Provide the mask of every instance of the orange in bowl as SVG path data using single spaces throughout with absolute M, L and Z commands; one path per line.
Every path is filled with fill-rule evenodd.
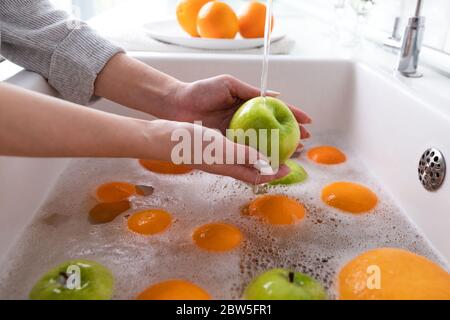
M 156 160 L 138 160 L 141 165 L 141 166 L 150 171 L 161 174 L 169 174 L 176 175 L 189 173 L 189 172 L 193 170 L 188 166 L 186 165 L 177 165 L 173 163 L 169 162 L 162 161 Z
M 168 280 L 151 286 L 137 296 L 137 300 L 210 300 L 211 296 L 203 289 L 196 285 L 188 281 L 184 280 Z
M 394 248 L 383 248 L 369 251 L 360 255 L 345 265 L 338 275 L 338 290 L 339 298 L 343 300 L 450 300 L 450 274 L 438 265 L 426 258 L 405 250 Z
M 252 1 L 244 6 L 238 18 L 239 20 L 239 28 L 241 36 L 245 38 L 263 38 L 265 34 L 266 10 L 266 5 L 260 2 L 256 1 Z M 273 29 L 274 23 L 274 19 L 272 15 L 271 32 Z
M 226 3 L 219 1 L 213 1 L 205 4 L 199 12 L 197 19 L 197 31 L 202 38 L 234 39 L 239 30 L 239 24 L 237 16 L 231 7 Z
M 212 0 L 180 0 L 177 5 L 176 10 L 176 14 L 178 22 L 183 29 L 189 34 L 194 37 L 199 37 L 199 34 L 197 30 L 197 17 L 199 12 L 203 5 L 207 3 Z

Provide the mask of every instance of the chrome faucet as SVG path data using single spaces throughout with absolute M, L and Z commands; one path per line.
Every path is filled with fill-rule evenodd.
M 422 74 L 417 71 L 420 52 L 422 45 L 425 26 L 425 17 L 421 16 L 423 2 L 422 0 L 418 0 L 416 8 L 415 15 L 409 19 L 408 24 L 405 31 L 400 50 L 399 62 L 398 64 L 397 71 L 404 76 L 415 78 L 422 77 Z

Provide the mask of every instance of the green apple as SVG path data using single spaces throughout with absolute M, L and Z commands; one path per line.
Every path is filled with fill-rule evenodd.
M 299 272 L 294 272 L 284 269 L 273 269 L 260 275 L 253 280 L 246 289 L 244 293 L 244 298 L 247 300 L 323 300 L 327 299 L 327 293 L 321 284 L 314 279 L 306 275 Z
M 249 145 L 257 149 L 273 160 L 276 156 L 275 152 L 278 151 L 278 158 L 276 162 L 283 164 L 293 155 L 297 148 L 300 140 L 300 127 L 292 112 L 286 104 L 278 99 L 270 97 L 258 97 L 248 101 L 241 106 L 234 115 L 230 123 L 229 129 L 231 129 L 227 135 L 233 141 Z M 240 128 L 245 132 L 250 129 L 257 130 L 256 146 L 248 137 L 239 140 L 237 133 Z M 279 139 L 273 139 L 278 145 L 273 151 L 271 129 L 278 129 Z M 262 129 L 267 129 L 267 148 L 261 143 L 260 134 Z
M 28 296 L 32 300 L 107 300 L 111 299 L 113 293 L 114 281 L 112 274 L 107 268 L 100 264 L 93 261 L 83 260 L 74 260 L 65 262 L 46 273 L 35 285 Z
M 275 180 L 269 183 L 269 185 L 273 186 L 280 185 L 291 185 L 300 183 L 305 181 L 308 177 L 308 175 L 304 168 L 301 166 L 296 162 L 292 160 L 287 160 L 285 164 L 289 167 L 290 171 L 290 173 L 284 177 L 281 178 L 277 180 Z

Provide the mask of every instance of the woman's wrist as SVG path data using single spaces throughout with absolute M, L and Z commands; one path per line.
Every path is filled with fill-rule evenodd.
M 142 106 L 141 110 L 154 116 L 163 119 L 174 120 L 176 115 L 178 104 L 178 96 L 185 84 L 177 79 L 167 76 L 161 75 L 156 86 L 150 81 L 143 79 L 136 81 L 135 87 L 136 89 L 135 97 L 137 101 L 138 105 Z M 152 75 L 148 76 L 152 78 Z
M 132 133 L 131 142 L 132 154 L 137 158 L 158 160 L 165 161 L 171 161 L 172 150 L 179 141 L 172 141 L 172 136 L 175 130 L 186 130 L 190 133 L 190 124 L 159 119 L 158 120 L 148 121 L 130 118 L 132 121 L 130 129 Z
M 110 60 L 102 71 L 98 76 L 95 85 L 95 94 L 113 101 L 125 106 L 162 118 L 170 119 L 176 105 L 176 95 L 180 88 L 184 86 L 184 83 L 141 62 L 124 54 L 118 54 Z

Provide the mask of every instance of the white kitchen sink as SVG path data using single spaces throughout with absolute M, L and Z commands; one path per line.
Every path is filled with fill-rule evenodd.
M 403 80 L 393 75 L 365 64 L 344 60 L 304 60 L 299 58 L 277 57 L 271 59 L 269 88 L 282 93 L 282 99 L 303 109 L 313 118 L 312 134 L 318 136 L 334 133 L 358 157 L 378 183 L 424 235 L 445 261 L 450 259 L 450 185 L 448 178 L 437 192 L 426 191 L 419 181 L 417 172 L 420 155 L 429 147 L 435 147 L 450 159 L 450 110 L 445 110 L 446 97 L 426 98 L 429 93 L 419 91 L 427 86 L 427 79 Z M 70 160 L 5 158 L 0 158 L 0 261 L 6 257 L 8 251 L 20 238 L 23 231 L 33 218 Z M 261 64 L 260 58 L 245 56 L 214 56 L 210 55 L 170 56 L 148 54 L 138 57 L 145 62 L 186 82 L 225 73 L 230 74 L 255 85 L 259 85 Z M 51 94 L 44 81 L 36 76 L 24 72 L 9 80 L 19 85 Z M 100 100 L 92 104 L 95 108 L 131 116 L 148 117 L 140 113 L 131 111 L 105 100 Z

